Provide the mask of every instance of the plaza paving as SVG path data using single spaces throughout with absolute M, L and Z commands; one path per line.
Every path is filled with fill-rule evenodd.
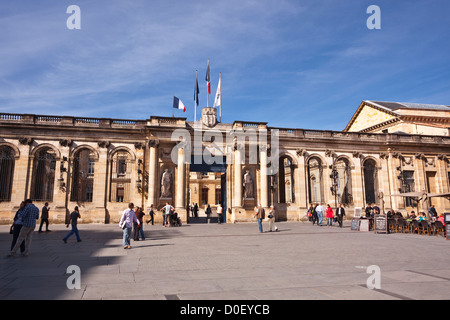
M 70 237 L 67 244 L 61 240 L 68 231 L 64 225 L 50 225 L 52 232 L 46 233 L 34 232 L 30 257 L 6 258 L 12 237 L 8 232 L 10 226 L 0 226 L 0 242 L 3 254 L 0 259 L 0 300 L 23 299 L 67 300 L 128 299 L 161 300 L 177 299 L 184 300 L 305 300 L 362 299 L 389 300 L 394 299 L 441 300 L 450 298 L 450 242 L 441 236 L 402 234 L 380 234 L 350 230 L 350 221 L 346 221 L 344 228 L 312 226 L 309 222 L 277 222 L 280 231 L 259 233 L 257 223 L 220 224 L 188 224 L 181 227 L 164 228 L 160 225 L 145 225 L 146 241 L 132 242 L 132 248 L 127 250 L 122 249 L 122 230 L 116 225 L 79 225 L 82 242 L 76 242 L 75 236 Z M 67 288 L 67 268 L 72 265 L 79 266 L 81 273 L 81 289 L 71 289 Z M 367 268 L 373 265 L 380 267 L 380 289 L 367 288 L 367 280 L 372 274 L 367 273 Z

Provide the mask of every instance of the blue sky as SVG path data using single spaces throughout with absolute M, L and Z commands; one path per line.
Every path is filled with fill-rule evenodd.
M 153 115 L 186 117 L 191 122 L 194 118 L 193 94 L 197 69 L 200 89 L 200 109 L 207 103 L 205 76 L 208 58 L 210 60 L 212 93 L 208 101 L 212 107 L 220 71 L 222 73 L 223 123 L 238 120 L 267 122 L 272 127 L 343 130 L 362 100 L 413 102 L 450 105 L 450 2 L 446 0 L 420 0 L 399 1 L 377 0 L 276 0 L 178 1 L 170 0 L 124 1 L 64 0 L 16 1 L 9 0 L 0 2 L 0 112 L 134 119 L 146 119 Z M 81 30 L 68 30 L 66 8 L 73 3 L 81 8 Z M 369 30 L 366 25 L 368 5 L 377 4 L 381 10 L 381 30 Z M 181 99 L 187 108 L 186 113 L 172 108 L 173 95 Z

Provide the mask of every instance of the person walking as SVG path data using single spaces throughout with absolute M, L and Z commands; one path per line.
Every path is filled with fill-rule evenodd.
M 205 208 L 206 217 L 208 218 L 206 218 L 208 225 L 210 222 L 210 216 L 212 212 L 210 205 L 208 203 L 206 210 Z
M 139 241 L 139 235 L 143 241 L 145 238 L 143 227 L 143 223 L 144 219 L 143 218 L 145 214 L 141 207 L 137 207 L 136 212 L 135 212 L 137 220 L 139 221 L 139 226 L 137 223 L 133 223 L 133 225 L 135 228 L 134 239 L 135 241 Z
M 311 213 L 311 218 L 312 216 L 311 222 L 312 220 L 314 226 L 318 221 L 318 218 L 316 209 L 317 205 L 316 203 L 316 205 L 310 204 L 310 207 L 308 211 L 312 212 Z
M 137 222 L 139 225 L 139 222 L 136 217 L 134 210 L 133 212 L 134 204 L 130 202 L 127 209 L 125 209 L 120 220 L 119 225 L 123 230 L 123 249 L 127 249 L 131 248 L 130 241 L 132 226 L 133 222 Z
M 197 218 L 198 216 L 198 212 L 199 208 L 197 203 L 196 202 L 193 209 L 194 217 Z
M 36 226 L 36 222 L 39 218 L 39 209 L 33 204 L 31 199 L 27 199 L 25 202 L 25 207 L 22 214 L 22 227 L 18 237 L 16 243 L 7 257 L 14 257 L 23 240 L 25 240 L 25 250 L 22 255 L 25 256 L 29 256 L 32 239 L 32 235 L 34 230 Z
M 168 226 L 172 226 L 171 217 L 172 214 L 174 210 L 173 206 L 171 206 L 167 201 L 166 204 L 164 208 L 163 207 L 164 213 L 165 215 L 163 220 L 163 226 L 167 227 Z M 165 223 L 165 226 L 164 224 Z M 165 220 L 165 222 L 164 221 Z
M 345 209 L 343 208 L 341 203 L 339 203 L 338 206 L 337 210 L 336 208 L 336 213 L 337 221 L 340 227 L 342 228 L 343 222 L 343 218 L 346 214 L 345 213 Z
M 275 220 L 275 212 L 273 206 L 271 206 L 269 210 L 268 218 L 269 220 L 269 232 L 270 232 L 274 231 L 272 230 L 273 228 L 275 232 L 276 231 L 278 231 L 278 227 L 274 224 Z
M 45 202 L 44 206 L 41 211 L 41 221 L 40 226 L 38 232 L 40 233 L 42 232 L 42 228 L 44 223 L 46 224 L 46 232 L 50 232 L 51 230 L 50 231 L 48 227 L 49 225 L 49 219 L 48 221 L 50 207 L 49 206 L 48 202 Z
M 147 221 L 147 225 L 151 220 L 152 225 L 154 225 L 154 215 L 155 213 L 153 209 L 153 204 L 151 204 L 149 214 L 150 219 L 148 220 Z
M 70 232 L 63 238 L 63 242 L 66 243 L 67 243 L 67 239 L 75 233 L 77 240 L 77 242 L 81 242 L 82 241 L 79 235 L 79 232 L 77 226 L 77 220 L 81 217 L 78 206 L 75 206 L 74 210 L 70 215 L 70 219 L 66 226 L 68 229 L 70 223 L 72 227 L 72 228 Z
M 221 224 L 223 220 L 223 209 L 220 203 L 219 204 L 217 208 L 218 218 L 218 224 Z
M 428 209 L 428 213 L 429 213 L 431 218 L 436 217 L 438 216 L 437 212 L 435 208 L 435 205 L 430 205 L 432 206 Z
M 321 203 L 319 203 L 317 207 L 315 209 L 316 213 L 317 211 L 318 222 L 318 226 L 322 226 L 323 217 L 324 211 L 324 209 Z
M 162 214 L 162 226 L 165 227 L 166 221 L 165 208 L 164 206 L 161 210 Z
M 13 221 L 13 225 L 11 226 L 12 230 L 13 238 L 10 250 L 12 250 L 14 247 L 16 243 L 18 238 L 23 224 L 22 219 L 23 209 L 24 211 L 25 206 L 25 202 L 21 202 L 20 206 L 15 215 Z M 25 250 L 25 243 L 23 240 L 21 244 L 20 243 L 20 248 L 21 254 L 23 254 Z
M 256 217 L 258 221 L 259 232 L 261 233 L 263 232 L 262 221 L 265 217 L 265 215 L 264 208 L 263 208 L 260 203 L 259 206 L 255 209 L 256 213 L 255 213 L 254 217 Z
M 334 214 L 333 209 L 329 206 L 331 205 L 327 204 L 326 213 L 327 222 L 327 226 L 332 226 L 333 218 Z

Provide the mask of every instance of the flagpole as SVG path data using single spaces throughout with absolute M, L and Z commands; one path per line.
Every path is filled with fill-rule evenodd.
M 222 123 L 222 90 L 220 87 L 221 92 L 220 93 L 220 123 Z M 221 84 L 221 73 L 220 71 L 220 75 L 219 80 Z
M 207 93 L 206 91 L 207 95 L 207 107 L 209 107 L 209 91 L 208 80 L 207 82 L 207 91 L 206 89 Z M 209 65 L 210 60 L 208 58 L 208 64 L 207 77 L 210 74 Z M 210 83 L 210 80 L 209 81 Z
M 196 90 L 197 92 L 197 69 L 196 72 L 196 83 L 194 95 L 195 105 L 194 118 L 194 122 L 198 121 L 196 120 L 197 110 L 197 100 L 195 98 L 197 95 Z

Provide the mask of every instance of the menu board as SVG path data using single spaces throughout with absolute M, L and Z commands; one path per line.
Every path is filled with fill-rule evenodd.
M 359 229 L 359 225 L 360 219 L 354 219 L 356 218 L 352 219 L 351 230 L 354 230 L 358 231 Z
M 374 226 L 375 232 L 379 233 L 380 232 L 387 232 L 387 220 L 385 215 L 375 215 L 374 222 Z
M 369 220 L 365 219 L 362 219 L 360 220 L 359 231 L 367 231 L 368 233 L 369 229 Z

